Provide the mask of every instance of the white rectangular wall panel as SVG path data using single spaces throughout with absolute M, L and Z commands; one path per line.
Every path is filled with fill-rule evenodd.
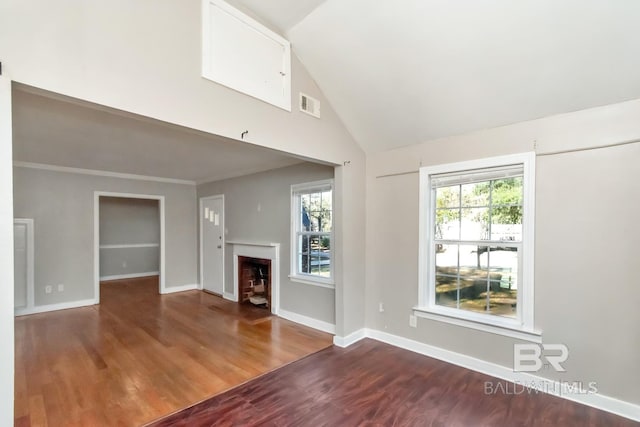
M 291 112 L 290 43 L 282 37 L 220 0 L 203 0 L 203 77 Z

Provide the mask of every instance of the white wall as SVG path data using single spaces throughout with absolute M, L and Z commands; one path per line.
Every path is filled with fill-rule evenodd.
M 538 374 L 555 380 L 597 382 L 599 393 L 640 405 L 640 396 L 636 374 L 640 343 L 637 327 L 640 323 L 640 292 L 634 266 L 640 244 L 640 231 L 637 226 L 637 215 L 640 204 L 640 147 L 638 143 L 594 150 L 551 155 L 541 154 L 562 150 L 592 147 L 640 138 L 640 104 L 639 100 L 428 142 L 370 156 L 368 160 L 367 275 L 366 326 L 507 367 L 512 369 L 514 339 L 420 318 L 416 329 L 409 327 L 408 318 L 418 301 L 418 166 L 536 150 L 538 154 L 536 177 L 535 327 L 543 331 L 543 343 L 566 343 L 570 352 L 565 375 L 546 370 Z M 378 312 L 378 302 L 385 303 L 385 313 Z
M 220 194 L 225 195 L 225 226 L 228 231 L 227 240 L 270 242 L 280 243 L 280 308 L 331 324 L 335 324 L 335 290 L 291 281 L 288 277 L 291 271 L 290 264 L 291 185 L 333 178 L 334 172 L 333 167 L 304 162 L 293 166 L 241 177 L 198 185 L 198 197 L 203 197 Z M 231 246 L 227 246 L 225 265 L 227 273 L 225 277 L 225 292 L 232 293 L 235 285 L 233 278 L 233 255 Z
M 347 154 L 360 151 L 314 82 L 294 55 L 292 59 L 292 93 L 295 106 L 300 90 L 323 101 L 322 119 L 318 120 L 303 113 L 294 107 L 290 113 L 202 78 L 201 71 L 201 0 L 172 1 L 122 0 L 103 2 L 95 0 L 65 0 L 56 4 L 43 0 L 36 0 L 28 3 L 18 0 L 3 1 L 0 19 L 0 50 L 3 54 L 3 68 L 10 72 L 14 80 L 44 89 L 211 133 L 238 139 L 243 131 L 249 130 L 246 140 L 257 144 L 338 164 L 347 159 Z
M 94 299 L 93 243 L 94 215 L 94 191 L 102 191 L 165 196 L 165 214 L 166 288 L 197 284 L 196 192 L 195 186 L 123 179 L 16 167 L 14 171 L 14 208 L 16 217 L 34 218 L 35 244 L 35 306 L 41 305 Z M 65 284 L 64 292 L 44 293 L 45 285 Z
M 14 321 L 13 250 L 13 204 L 12 183 L 13 179 L 11 166 L 12 152 L 11 111 L 11 84 L 8 78 L 0 76 L 0 165 L 0 228 L 0 283 L 4 284 L 0 288 L 0 336 L 4 341 L 4 348 L 0 355 L 0 425 L 13 425 L 14 401 Z

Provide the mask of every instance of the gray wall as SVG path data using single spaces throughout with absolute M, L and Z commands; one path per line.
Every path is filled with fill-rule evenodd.
M 535 260 L 535 327 L 542 331 L 543 343 L 562 343 L 568 346 L 570 354 L 565 366 L 567 373 L 556 373 L 551 369 L 536 373 L 555 380 L 597 382 L 599 393 L 636 404 L 640 403 L 640 391 L 636 376 L 640 352 L 640 310 L 640 289 L 635 269 L 640 241 L 638 210 L 640 206 L 640 143 L 586 151 L 537 156 L 536 175 Z M 368 165 L 367 267 L 366 322 L 369 327 L 491 362 L 512 369 L 514 339 L 421 318 L 416 329 L 409 327 L 409 316 L 418 301 L 418 218 L 419 166 L 536 150 L 539 154 L 596 146 L 640 137 L 638 117 L 640 104 L 629 103 L 528 122 L 422 144 L 371 156 Z M 385 304 L 385 313 L 378 312 L 378 302 Z M 407 175 L 383 176 L 404 171 Z
M 310 163 L 302 163 L 293 166 L 247 176 L 204 184 L 198 186 L 198 197 L 225 194 L 225 224 L 227 231 L 226 240 L 238 240 L 280 243 L 280 272 L 280 307 L 289 311 L 334 324 L 335 320 L 335 290 L 291 281 L 288 277 L 290 270 L 290 225 L 291 207 L 290 185 L 332 178 L 335 170 L 331 167 Z M 227 245 L 225 268 L 227 272 L 225 279 L 225 291 L 232 294 L 234 288 L 233 277 L 233 260 L 232 247 Z
M 160 217 L 159 200 L 110 197 L 100 197 L 100 277 L 159 272 Z M 153 247 L 102 248 L 103 245 L 138 245 L 141 244 L 154 244 L 159 246 Z
M 160 195 L 165 196 L 166 246 L 166 287 L 197 284 L 196 198 L 194 186 L 112 178 L 15 167 L 14 172 L 14 209 L 16 217 L 34 218 L 35 244 L 35 305 L 41 305 L 91 299 L 95 298 L 93 273 L 94 191 L 105 191 L 126 193 Z M 54 285 L 54 293 L 47 295 L 44 291 L 45 285 Z M 65 292 L 56 292 L 56 284 L 65 284 Z

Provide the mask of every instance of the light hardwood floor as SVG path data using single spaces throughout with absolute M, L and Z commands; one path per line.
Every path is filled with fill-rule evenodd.
M 199 290 L 159 296 L 156 277 L 101 283 L 101 305 L 16 318 L 15 426 L 133 426 L 140 425 L 195 403 L 276 368 L 330 346 L 332 336 L 267 314 L 265 310 L 245 308 Z

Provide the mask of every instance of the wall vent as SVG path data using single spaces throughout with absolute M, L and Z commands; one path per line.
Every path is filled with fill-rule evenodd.
M 313 116 L 320 119 L 320 101 L 303 93 L 300 93 L 300 97 L 299 101 L 300 111 L 304 112 Z

